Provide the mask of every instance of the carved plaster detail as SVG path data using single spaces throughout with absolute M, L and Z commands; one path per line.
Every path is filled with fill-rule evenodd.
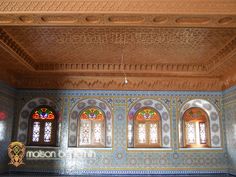
M 63 78 L 64 77 L 58 78 L 32 78 L 26 77 L 28 78 L 20 78 L 16 80 L 14 84 L 18 88 L 30 88 L 59 89 L 57 88 L 64 89 L 87 89 L 92 90 L 96 89 L 107 90 L 221 90 L 221 83 L 218 78 L 203 78 L 205 79 L 191 77 L 187 78 L 163 77 L 148 78 L 142 77 L 128 77 L 128 84 L 124 84 L 124 78 L 118 77 L 97 77 Z
M 232 37 L 234 38 L 213 57 L 209 60 L 209 62 L 205 65 L 208 70 L 209 74 L 215 73 L 219 73 L 220 75 L 218 68 L 222 67 L 222 65 L 226 62 L 233 59 L 231 57 L 235 54 L 236 50 L 236 37 Z
M 15 13 L 17 14 L 8 13 L 0 14 L 0 25 L 9 26 L 27 26 L 31 25 L 52 26 L 59 26 L 57 25 L 70 26 L 107 26 L 149 26 L 172 27 L 236 27 L 236 15 L 211 15 L 213 14 L 205 15 L 188 15 L 158 14 L 141 14 L 143 13 L 135 14 L 126 13 L 118 14 L 114 13 L 104 14 L 89 13 L 83 14 L 70 13 L 56 14 L 34 14 L 36 13 L 23 14 Z
M 33 59 L 24 49 L 20 47 L 20 45 L 15 42 L 4 30 L 0 28 L 0 45 L 10 53 L 14 56 L 16 56 L 17 60 L 24 65 L 29 69 L 31 70 L 35 70 L 36 64 Z
M 169 64 L 171 63 L 165 64 L 95 64 L 91 63 L 79 64 L 72 64 L 67 63 L 63 64 L 47 64 L 49 63 L 42 64 L 40 63 L 37 68 L 37 71 L 50 72 L 68 72 L 66 71 L 73 72 L 96 72 L 117 73 L 121 73 L 124 71 L 127 73 L 139 72 L 140 73 L 154 73 L 163 72 L 161 73 L 170 72 L 175 72 L 186 73 L 188 72 L 202 75 L 207 73 L 207 71 L 206 67 L 202 64 Z

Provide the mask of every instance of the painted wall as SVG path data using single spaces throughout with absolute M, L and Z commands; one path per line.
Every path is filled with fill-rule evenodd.
M 225 123 L 225 131 L 227 139 L 227 147 L 229 158 L 229 169 L 231 173 L 236 175 L 236 87 L 234 87 L 230 89 L 225 91 L 224 94 L 223 101 L 224 105 Z
M 0 82 L 0 173 L 3 173 L 8 171 L 8 167 L 9 159 L 7 153 L 7 149 L 9 144 L 11 140 L 12 132 L 12 127 L 13 123 L 15 106 L 14 104 L 15 98 L 15 90 L 8 86 Z
M 218 148 L 211 150 L 188 150 L 179 148 L 179 143 L 177 122 L 181 106 L 188 101 L 192 99 L 204 99 L 212 103 L 219 113 L 221 126 L 224 126 L 224 117 L 222 117 L 222 92 L 195 92 L 141 91 L 89 91 L 67 90 L 18 90 L 16 103 L 17 105 L 17 117 L 19 118 L 23 107 L 33 99 L 38 98 L 47 98 L 56 104 L 60 117 L 61 134 L 59 142 L 60 146 L 56 148 L 50 148 L 28 147 L 27 150 L 36 152 L 37 150 L 46 151 L 50 151 L 54 150 L 60 154 L 60 158 L 43 160 L 38 159 L 36 160 L 25 158 L 25 165 L 17 168 L 11 167 L 11 171 L 17 171 L 52 172 L 64 174 L 88 174 L 97 173 L 135 174 L 139 174 L 143 173 L 147 174 L 194 173 L 216 173 L 227 172 L 228 168 L 228 157 L 226 147 L 225 135 L 222 135 L 222 148 Z M 171 148 L 155 149 L 142 150 L 138 149 L 134 150 L 127 148 L 127 115 L 130 108 L 138 99 L 155 99 L 163 103 L 166 107 L 170 114 L 171 124 Z M 95 98 L 103 101 L 112 109 L 113 125 L 113 144 L 112 148 L 102 149 L 83 149 L 72 147 L 68 147 L 69 131 L 68 132 L 70 112 L 79 101 L 88 98 Z M 23 129 L 28 127 L 18 125 L 18 129 Z M 18 131 L 15 131 L 16 138 Z

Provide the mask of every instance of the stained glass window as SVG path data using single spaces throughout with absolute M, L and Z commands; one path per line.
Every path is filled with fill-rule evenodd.
M 201 144 L 205 144 L 206 142 L 206 124 L 204 123 L 199 123 L 199 128 L 200 138 L 200 142 Z
M 50 142 L 51 140 L 51 134 L 52 126 L 52 122 L 45 122 L 44 137 L 44 142 Z
M 41 107 L 43 108 L 40 108 L 36 110 L 35 111 L 32 116 L 33 119 L 43 119 L 48 120 L 46 119 L 51 120 L 55 118 L 55 117 L 52 111 L 45 107 Z
M 29 124 L 32 126 L 29 126 L 29 133 L 28 144 L 31 145 L 56 145 L 56 137 L 57 129 L 56 131 L 57 126 L 56 121 L 56 115 L 52 108 L 45 106 L 41 106 L 35 109 L 34 109 L 31 115 L 31 119 L 29 120 Z
M 32 141 L 35 142 L 39 142 L 40 132 L 40 122 L 34 122 L 33 125 L 33 134 Z
M 209 141 L 207 137 L 208 137 L 207 129 L 209 129 L 208 121 L 208 117 L 204 110 L 203 110 L 200 108 L 189 108 L 184 114 L 183 121 L 184 119 L 185 129 L 185 147 L 208 147 L 209 145 L 208 141 Z
M 158 112 L 152 108 L 144 108 L 140 110 L 139 110 L 136 114 L 134 129 L 134 147 L 160 147 L 161 141 L 161 135 L 160 137 L 161 131 L 161 125 L 160 120 L 161 122 L 160 116 Z
M 91 108 L 88 108 L 82 111 L 81 116 L 80 114 L 80 119 L 79 134 L 80 132 L 79 138 L 80 136 L 79 146 L 84 147 L 82 146 L 89 147 L 105 147 L 105 120 L 104 113 L 99 109 L 95 107 Z
M 195 127 L 195 123 L 191 122 L 187 122 L 189 123 L 186 123 L 187 135 L 187 143 L 190 144 L 195 144 L 196 142 L 196 137 L 195 139 L 196 135 L 196 132 L 195 134 L 196 128 Z
M 139 124 L 138 127 L 138 143 L 142 144 L 140 143 L 146 143 L 146 125 L 144 124 Z

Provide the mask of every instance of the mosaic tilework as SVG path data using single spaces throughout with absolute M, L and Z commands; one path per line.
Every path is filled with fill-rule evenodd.
M 179 115 L 179 131 L 181 131 L 180 128 L 182 124 L 182 117 L 185 111 L 189 109 L 190 108 L 197 107 L 203 109 L 207 114 L 209 118 L 210 126 L 211 144 L 212 147 L 217 147 L 215 148 L 221 147 L 221 129 L 219 113 L 213 105 L 213 104 L 208 101 L 201 99 L 195 99 L 187 102 L 182 106 Z M 184 137 L 180 136 L 180 143 L 184 142 L 182 140 L 182 138 Z M 183 146 L 182 143 L 181 146 Z
M 42 105 L 46 105 L 49 106 L 54 109 L 57 115 L 58 115 L 60 111 L 58 110 L 58 106 L 51 100 L 47 98 L 43 97 L 40 97 L 29 100 L 25 105 L 24 105 L 19 114 L 18 131 L 17 136 L 17 140 L 24 143 L 25 145 L 27 142 L 28 124 L 31 113 L 35 108 Z M 58 138 L 58 144 L 60 140 Z M 60 120 L 60 117 L 59 118 Z M 60 125 L 59 126 L 60 128 Z
M 228 166 L 228 158 L 224 142 L 224 136 L 222 137 L 223 147 L 221 150 L 209 150 L 211 149 L 189 151 L 179 149 L 177 121 L 178 111 L 188 100 L 197 99 L 202 99 L 207 100 L 213 104 L 220 112 L 222 109 L 221 101 L 223 96 L 221 92 L 185 92 L 151 91 L 97 91 L 75 90 L 17 90 L 17 96 L 18 117 L 20 117 L 22 109 L 27 102 L 36 98 L 48 98 L 58 105 L 58 109 L 62 115 L 61 130 L 62 128 L 60 146 L 52 149 L 61 150 L 66 153 L 75 155 L 74 156 L 64 157 L 59 160 L 38 160 L 36 161 L 25 159 L 26 165 L 20 169 L 11 168 L 11 171 L 25 171 L 52 172 L 64 174 L 153 174 L 158 174 L 193 173 L 197 173 L 201 172 L 208 173 L 222 173 L 227 172 Z M 113 135 L 112 148 L 96 149 L 81 149 L 68 146 L 69 124 L 69 118 L 72 110 L 79 100 L 85 100 L 96 99 L 101 100 L 111 107 L 111 114 L 114 115 L 113 120 Z M 127 117 L 130 107 L 139 100 L 144 100 L 149 99 L 157 100 L 164 104 L 169 113 L 170 121 L 170 136 L 172 140 L 170 144 L 171 148 L 163 149 L 130 150 L 127 145 Z M 76 156 L 84 152 L 90 152 L 95 155 L 90 157 Z M 36 147 L 30 147 L 34 150 L 42 150 L 42 148 Z
M 143 99 L 137 101 L 129 107 L 129 112 L 127 116 L 128 118 L 128 124 L 129 128 L 128 131 L 128 136 L 129 142 L 128 147 L 133 147 L 133 139 L 132 134 L 133 136 L 134 122 L 134 118 L 135 114 L 138 110 L 142 108 L 149 107 L 155 109 L 159 113 L 161 117 L 162 127 L 162 139 L 163 143 L 162 143 L 164 148 L 166 147 L 170 147 L 171 145 L 171 131 L 170 127 L 171 127 L 170 121 L 171 123 L 170 116 L 169 112 L 163 104 L 163 103 L 157 100 L 151 99 Z
M 229 91 L 225 91 L 224 94 L 224 106 L 225 124 L 225 131 L 227 138 L 227 147 L 229 159 L 229 165 L 230 171 L 231 173 L 236 175 L 236 87 L 229 89 Z
M 69 141 L 69 146 L 72 147 L 77 147 L 77 143 L 78 138 L 77 137 L 78 122 L 79 115 L 81 111 L 88 107 L 97 107 L 101 109 L 104 113 L 106 118 L 106 145 L 104 146 L 108 147 L 112 147 L 112 120 L 113 118 L 111 110 L 107 104 L 107 103 L 98 99 L 94 99 L 90 98 L 90 99 L 79 100 L 73 107 L 70 114 L 69 137 L 68 135 Z M 112 102 L 112 100 L 109 101 Z
M 11 135 L 13 122 L 14 115 L 14 111 L 15 101 L 14 103 L 15 95 L 15 90 L 8 86 L 1 83 L 0 84 L 0 173 L 6 172 L 8 169 L 8 165 L 9 159 L 7 153 L 8 144 L 10 143 L 12 134 Z

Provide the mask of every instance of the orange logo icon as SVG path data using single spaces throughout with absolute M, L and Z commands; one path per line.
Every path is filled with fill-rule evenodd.
M 25 155 L 25 145 L 23 143 L 19 142 L 11 142 L 8 147 L 8 154 L 11 161 L 8 163 L 14 165 L 16 167 L 17 167 L 22 164 L 24 164 L 23 161 L 23 159 Z

